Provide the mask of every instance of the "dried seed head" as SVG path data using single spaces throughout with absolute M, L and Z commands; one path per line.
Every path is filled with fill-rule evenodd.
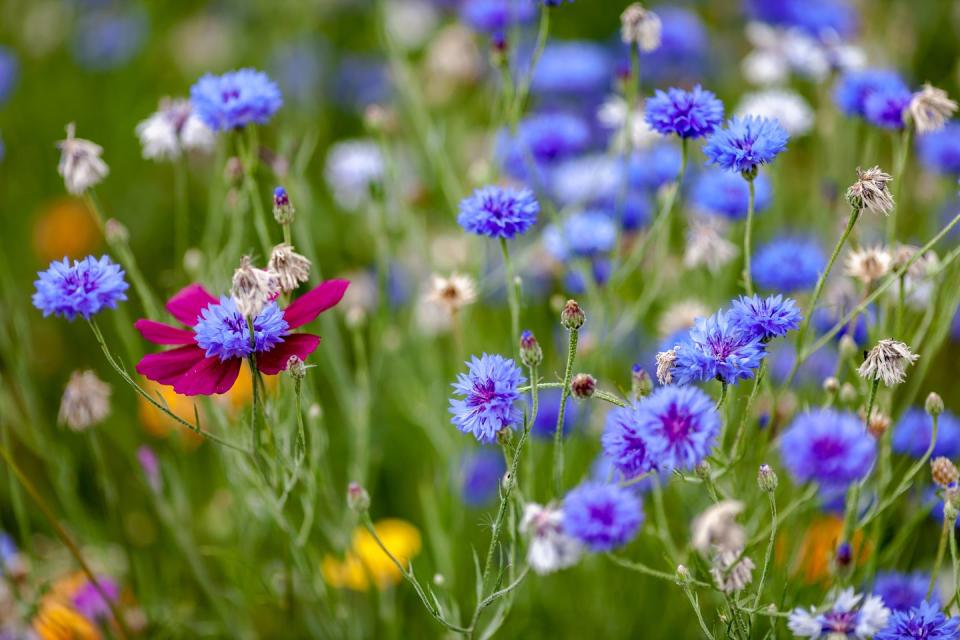
M 746 533 L 742 526 L 736 521 L 736 517 L 744 511 L 744 505 L 741 501 L 725 500 L 706 508 L 692 523 L 691 544 L 696 550 L 703 554 L 707 554 L 714 550 L 732 550 L 742 548 L 746 540 Z
M 746 556 L 742 556 L 742 549 L 720 551 L 713 559 L 713 565 L 710 572 L 718 588 L 725 593 L 729 594 L 743 591 L 752 581 L 752 577 L 755 566 L 752 560 Z
M 627 45 L 636 45 L 640 51 L 648 52 L 657 49 L 661 42 L 661 21 L 655 13 L 646 9 L 639 3 L 632 3 L 621 13 L 621 38 L 623 43 Z
M 931 475 L 934 483 L 945 488 L 949 485 L 956 482 L 960 479 L 960 472 L 951 460 L 945 457 L 941 456 L 931 460 Z
M 882 381 L 886 386 L 890 387 L 902 383 L 905 379 L 906 368 L 917 360 L 919 356 L 912 353 L 906 344 L 892 339 L 882 339 L 868 353 L 863 363 L 858 370 L 858 374 L 865 379 Z
M 879 440 L 887 431 L 891 424 L 891 418 L 883 412 L 875 410 L 867 422 L 866 429 L 875 438 Z
M 477 297 L 476 287 L 472 277 L 454 272 L 448 278 L 437 275 L 433 276 L 430 290 L 427 295 L 428 300 L 439 305 L 452 316 L 457 313 L 464 307 L 473 303 Z
M 111 389 L 110 385 L 99 379 L 93 371 L 73 371 L 65 388 L 61 401 L 58 417 L 58 421 L 75 431 L 82 431 L 104 420 L 110 414 L 110 401 Z
M 241 258 L 240 266 L 236 269 L 232 280 L 231 295 L 240 313 L 247 318 L 255 318 L 270 301 L 279 293 L 280 287 L 279 280 L 275 274 L 254 267 L 249 256 L 245 256 Z
M 893 197 L 887 186 L 892 181 L 892 177 L 876 166 L 864 171 L 857 168 L 857 181 L 847 189 L 846 196 L 851 206 L 859 210 L 866 209 L 878 214 L 889 215 L 895 205 Z
M 893 258 L 890 252 L 880 246 L 852 250 L 848 255 L 846 261 L 846 274 L 859 280 L 868 285 L 887 275 L 890 271 Z
M 275 274 L 281 290 L 287 292 L 295 290 L 300 284 L 309 281 L 311 262 L 304 256 L 295 252 L 290 244 L 283 243 L 274 247 L 268 262 L 268 272 Z
M 656 374 L 661 385 L 668 385 L 672 383 L 672 372 L 675 366 L 677 356 L 676 351 L 676 346 L 668 351 L 660 352 L 656 355 L 656 361 L 657 365 Z
M 67 191 L 72 194 L 79 195 L 100 182 L 109 174 L 109 168 L 100 157 L 103 151 L 102 147 L 88 140 L 75 138 L 75 124 L 71 123 L 66 126 L 67 138 L 56 143 L 61 153 L 58 169 L 59 174 L 63 177 Z
M 915 93 L 909 103 L 907 111 L 909 118 L 913 123 L 917 133 L 922 134 L 940 130 L 958 109 L 957 103 L 949 98 L 946 92 L 927 83 L 923 85 L 921 91 Z

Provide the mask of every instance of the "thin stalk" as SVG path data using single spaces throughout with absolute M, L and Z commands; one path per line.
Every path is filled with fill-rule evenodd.
M 541 13 L 536 43 L 527 72 L 521 77 L 519 85 L 515 95 L 513 107 L 510 111 L 510 123 L 511 131 L 516 131 L 517 124 L 524 111 L 526 102 L 529 94 L 535 69 L 545 48 L 549 35 L 551 6 L 544 5 L 541 9 Z
M 579 329 L 570 329 L 569 334 L 568 350 L 563 383 L 561 389 L 561 395 L 554 437 L 553 464 L 554 495 L 558 497 L 561 495 L 563 482 L 564 450 L 563 430 L 566 404 L 570 394 L 570 386 L 577 349 L 579 333 Z
M 904 338 L 903 333 L 904 315 L 906 303 L 906 288 L 905 281 L 906 275 L 902 274 L 898 280 L 898 294 L 894 336 L 898 339 Z
M 954 537 L 951 530 L 951 526 L 956 524 L 945 517 L 943 523 L 938 545 L 936 556 L 926 594 L 926 600 L 930 600 L 933 593 L 945 553 L 948 537 Z
M 273 246 L 267 224 L 267 215 L 260 194 L 255 175 L 259 162 L 259 146 L 256 126 L 250 126 L 245 129 L 248 140 L 245 145 L 240 134 L 237 139 L 239 150 L 239 154 L 243 162 L 244 172 L 243 184 L 249 198 L 254 215 L 254 226 L 260 242 L 264 257 L 269 256 Z
M 755 202 L 755 183 L 753 178 L 746 178 L 748 185 L 748 208 L 744 234 L 744 257 L 745 261 L 743 275 L 746 294 L 751 297 L 754 293 L 751 272 L 751 258 L 752 236 Z
M 913 130 L 912 126 L 906 126 L 902 133 L 894 164 L 894 184 L 893 195 L 894 201 L 898 206 L 891 212 L 886 221 L 886 239 L 889 246 L 893 245 L 896 238 L 897 226 L 897 213 L 899 208 L 902 191 L 902 186 L 905 181 L 904 174 L 911 144 Z
M 625 400 L 612 393 L 597 389 L 594 393 L 593 398 L 599 399 L 619 407 L 628 407 L 629 405 Z M 560 389 L 565 387 L 562 382 L 553 383 L 546 383 L 542 382 L 538 384 L 540 389 Z M 530 385 L 518 387 L 518 391 L 522 393 L 530 390 Z
M 753 609 L 757 609 L 763 592 L 763 588 L 769 565 L 771 560 L 774 547 L 778 524 L 778 517 L 777 513 L 775 495 L 773 491 L 767 491 L 771 512 L 771 528 L 770 536 L 764 558 L 764 561 L 753 604 Z M 753 615 L 751 612 L 750 617 L 751 626 L 752 625 Z
M 656 526 L 658 534 L 665 547 L 671 562 L 675 562 L 677 558 L 677 549 L 670 533 L 666 513 L 664 507 L 661 483 L 659 477 L 653 476 L 653 498 Z
M 693 608 L 701 629 L 705 637 L 709 640 L 714 640 L 714 637 L 707 626 L 702 615 L 698 598 L 692 591 L 688 585 L 684 584 L 682 588 L 692 607 Z
M 952 568 L 954 587 L 955 592 L 953 598 L 960 602 L 960 558 L 958 554 L 955 530 L 956 524 L 956 519 L 953 519 L 950 523 L 949 543 L 952 563 Z
M 510 256 L 506 239 L 501 237 L 500 240 L 500 245 L 503 258 L 506 276 L 506 282 L 508 301 L 511 319 L 511 334 L 515 351 L 518 349 L 519 341 L 519 328 L 520 296 L 519 287 L 516 280 L 513 265 Z
M 766 358 L 764 358 L 756 375 L 754 385 L 748 398 L 747 404 L 742 413 L 739 422 L 737 431 L 734 442 L 731 449 L 731 459 L 735 459 L 737 456 L 746 431 L 746 424 L 750 418 L 751 412 L 760 388 L 765 378 L 767 362 Z M 776 406 L 772 409 L 776 412 Z
M 671 582 L 676 583 L 678 578 L 676 573 L 672 573 L 656 570 L 642 563 L 631 561 L 613 554 L 614 553 L 606 553 L 607 557 L 616 564 L 620 566 L 639 573 Z M 690 578 L 687 583 L 701 588 L 712 589 L 712 585 Z
M 726 400 L 728 393 L 728 384 L 725 382 L 721 382 L 721 389 L 720 396 L 715 406 L 715 411 L 719 411 L 723 406 Z
M 874 405 L 879 385 L 879 379 L 875 378 L 871 385 L 867 403 L 865 422 L 865 426 L 869 427 Z

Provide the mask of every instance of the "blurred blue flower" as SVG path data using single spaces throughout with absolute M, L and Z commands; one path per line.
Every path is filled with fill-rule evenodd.
M 549 188 L 554 201 L 561 207 L 576 205 L 585 206 L 602 199 L 607 199 L 619 193 L 623 185 L 625 175 L 623 163 L 607 154 L 593 153 L 573 157 L 560 163 L 553 168 L 549 176 Z
M 842 75 L 834 90 L 834 100 L 845 115 L 866 117 L 866 103 L 870 95 L 876 92 L 900 92 L 909 90 L 906 84 L 897 72 L 885 69 L 867 69 L 856 71 L 849 71 Z
M 320 42 L 312 40 L 302 40 L 285 43 L 272 53 L 268 67 L 288 102 L 299 106 L 315 108 L 324 96 L 324 78 L 328 76 L 324 48 Z
M 461 432 L 472 434 L 480 443 L 493 443 L 498 431 L 505 428 L 512 428 L 522 420 L 522 413 L 515 403 L 519 398 L 518 387 L 527 381 L 514 361 L 496 354 L 490 355 L 485 353 L 479 357 L 474 356 L 467 364 L 469 372 L 459 374 L 457 381 L 453 384 L 454 394 L 460 398 L 451 398 L 449 410 L 452 415 L 452 422 Z
M 773 2 L 769 0 L 745 0 L 748 16 L 753 19 L 775 25 L 798 28 L 816 37 L 828 37 L 838 35 L 845 38 L 854 34 L 858 27 L 858 16 L 855 7 L 846 0 L 781 0 Z
M 839 341 L 843 336 L 849 335 L 858 346 L 865 346 L 868 339 L 868 326 L 875 319 L 876 311 L 870 307 L 842 327 L 834 337 L 834 341 Z M 834 325 L 845 317 L 850 310 L 843 306 L 825 306 L 816 310 L 813 315 L 813 325 L 818 334 L 822 334 L 832 329 Z
M 919 407 L 908 408 L 895 425 L 892 438 L 893 451 L 919 459 L 924 455 L 932 437 L 932 417 Z M 951 411 L 946 411 L 938 417 L 938 431 L 932 457 L 944 456 L 953 459 L 960 457 L 960 421 Z
M 491 448 L 484 448 L 464 456 L 459 467 L 461 496 L 465 504 L 472 507 L 479 507 L 487 504 L 497 497 L 501 479 L 506 471 L 506 465 L 503 455 L 499 450 Z
M 826 258 L 817 241 L 813 238 L 781 237 L 762 245 L 754 257 L 751 267 L 752 279 L 760 289 L 778 290 L 784 294 L 811 288 L 816 284 L 820 273 L 826 266 Z
M 9 98 L 17 82 L 19 74 L 19 64 L 17 58 L 12 50 L 4 46 L 0 46 L 0 105 L 3 105 Z
M 570 215 L 559 226 L 552 224 L 543 230 L 543 238 L 544 246 L 553 258 L 561 262 L 576 258 L 589 258 L 610 252 L 615 246 L 617 235 L 617 228 L 613 220 L 607 213 L 595 210 L 588 210 Z
M 838 354 L 832 346 L 826 346 L 812 353 L 801 365 L 794 380 L 794 385 L 820 386 L 826 378 L 834 375 L 837 366 Z M 769 371 L 773 380 L 780 384 L 785 383 L 794 364 L 796 356 L 796 351 L 794 346 L 787 341 L 770 349 L 768 360 Z
M 519 234 L 523 234 L 535 224 L 540 210 L 540 206 L 531 190 L 526 188 L 518 189 L 488 186 L 477 190 L 469 197 L 461 201 L 458 222 L 468 232 L 493 238 L 510 239 Z
M 676 346 L 676 359 L 673 375 L 675 383 L 681 385 L 718 379 L 727 384 L 736 384 L 739 380 L 753 377 L 753 371 L 758 368 L 766 353 L 764 345 L 759 337 L 748 334 L 732 321 L 727 313 L 720 311 L 705 319 L 698 319 L 690 330 L 687 339 Z
M 640 417 L 640 404 L 634 401 L 629 407 L 614 407 L 607 415 L 604 429 L 601 438 L 604 456 L 612 462 L 624 479 L 630 479 L 656 469 L 658 461 L 655 457 Z
M 388 69 L 386 64 L 382 59 L 370 56 L 356 55 L 349 55 L 337 63 L 333 97 L 335 103 L 346 110 L 361 111 L 371 104 L 381 104 L 389 99 L 392 88 Z
M 62 316 L 72 321 L 79 314 L 87 320 L 104 309 L 114 309 L 119 302 L 127 299 L 125 292 L 129 287 L 124 278 L 124 270 L 105 255 L 98 259 L 90 256 L 71 264 L 67 258 L 52 262 L 47 270 L 38 273 L 38 278 L 34 283 L 36 290 L 32 298 L 33 305 L 43 312 L 44 317 L 51 315 Z
M 874 636 L 874 640 L 951 640 L 958 638 L 958 626 L 960 626 L 960 619 L 950 617 L 942 612 L 938 605 L 927 602 L 923 602 L 908 610 L 899 610 L 893 612 L 884 628 Z
M 939 174 L 960 175 L 960 121 L 951 121 L 945 125 L 943 129 L 919 136 L 916 143 L 919 156 L 922 163 L 927 169 Z
M 531 434 L 536 437 L 550 439 L 554 437 L 558 418 L 561 393 L 560 389 L 544 389 L 538 391 L 538 410 L 536 418 L 531 427 Z M 563 425 L 563 433 L 566 437 L 577 421 L 580 409 L 579 403 L 573 402 L 566 402 Z
M 904 113 L 911 101 L 913 96 L 912 92 L 905 88 L 889 88 L 875 91 L 869 94 L 864 101 L 864 117 L 871 123 L 882 128 L 888 129 L 899 130 L 904 128 Z
M 633 153 L 628 160 L 627 168 L 629 181 L 632 186 L 656 191 L 663 186 L 676 180 L 679 174 L 682 160 L 680 149 L 675 144 L 661 143 L 654 146 L 647 150 Z
M 682 138 L 699 138 L 712 133 L 722 122 L 724 107 L 712 92 L 702 89 L 700 85 L 696 85 L 691 92 L 671 87 L 665 92 L 658 89 L 653 96 L 645 102 L 645 120 L 654 130 L 664 135 L 675 134 Z
M 536 7 L 532 0 L 464 0 L 460 8 L 460 17 L 462 21 L 474 30 L 495 36 L 503 36 L 508 28 L 516 24 L 524 24 L 529 22 L 536 16 Z
M 141 48 L 148 29 L 147 16 L 141 9 L 134 7 L 119 8 L 119 4 L 117 8 L 99 8 L 84 12 L 77 18 L 71 49 L 74 58 L 81 67 L 93 71 L 105 71 L 121 66 L 130 61 Z
M 917 606 L 926 600 L 926 594 L 930 580 L 930 574 L 922 571 L 907 573 L 895 571 L 878 571 L 874 579 L 871 594 L 881 597 L 887 607 L 894 611 L 905 611 Z M 937 589 L 934 589 L 931 602 L 938 604 L 939 600 Z
M 782 435 L 779 448 L 784 466 L 795 483 L 802 484 L 811 481 L 833 488 L 845 487 L 865 476 L 874 462 L 876 454 L 876 441 L 865 429 L 862 421 L 855 413 L 838 411 L 831 409 L 813 409 L 798 415 Z
M 790 331 L 798 328 L 802 319 L 802 315 L 795 300 L 777 295 L 764 298 L 755 295 L 749 298 L 742 295 L 732 303 L 732 308 L 729 314 L 729 319 L 748 335 L 758 337 L 764 341 L 783 336 Z
M 785 150 L 789 136 L 777 120 L 753 116 L 741 117 L 737 116 L 728 121 L 727 126 L 712 133 L 703 149 L 710 162 L 732 172 L 751 172 L 761 165 L 770 163 L 777 155 Z
M 617 485 L 595 483 L 589 482 L 581 485 L 569 492 L 563 500 L 563 523 L 564 531 L 581 542 L 592 551 L 599 552 L 610 551 L 628 543 L 638 532 L 643 520 L 643 515 L 640 502 L 634 493 Z
M 747 214 L 749 193 L 749 186 L 742 176 L 716 168 L 709 168 L 698 175 L 693 183 L 691 197 L 694 204 L 702 211 L 735 220 L 744 218 Z M 772 202 L 772 187 L 765 175 L 759 174 L 754 180 L 755 197 L 754 206 L 755 213 L 765 210 Z
M 591 137 L 590 129 L 582 118 L 571 113 L 553 112 L 530 115 L 520 122 L 516 136 L 512 137 L 507 134 L 502 134 L 499 143 L 499 154 L 507 171 L 517 179 L 525 179 L 532 172 L 536 175 L 539 170 L 550 167 L 585 150 L 590 143 Z M 533 166 L 528 166 L 532 160 Z
M 588 292 L 589 289 L 585 280 L 585 271 L 581 269 L 571 267 L 566 270 L 563 280 L 565 292 L 570 295 L 582 295 Z M 609 279 L 612 274 L 612 263 L 608 258 L 598 257 L 589 260 L 589 274 L 593 281 L 598 286 L 603 286 Z
M 613 75 L 611 61 L 606 49 L 599 44 L 587 41 L 562 41 L 549 44 L 545 49 L 533 73 L 531 89 L 537 94 L 571 94 L 581 96 L 594 96 L 601 95 L 608 90 Z
M 191 102 L 195 114 L 213 131 L 223 131 L 241 128 L 249 124 L 266 124 L 282 105 L 283 100 L 278 87 L 266 74 L 251 68 L 245 68 L 218 76 L 211 74 L 205 74 L 190 88 Z

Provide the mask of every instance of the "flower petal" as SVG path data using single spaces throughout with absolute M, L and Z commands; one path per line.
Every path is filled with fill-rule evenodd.
M 196 345 L 188 345 L 174 349 L 144 356 L 136 366 L 136 371 L 149 379 L 162 384 L 171 385 L 202 360 L 206 358 L 205 351 Z
M 145 339 L 155 344 L 164 345 L 183 345 L 195 343 L 194 334 L 192 331 L 175 327 L 162 323 L 146 319 L 139 319 L 134 323 L 134 327 L 140 332 Z
M 325 281 L 291 303 L 284 311 L 284 317 L 291 329 L 301 326 L 313 320 L 321 313 L 339 303 L 350 283 L 346 280 L 337 279 Z
M 177 393 L 190 396 L 201 395 L 221 394 L 230 390 L 238 376 L 242 362 L 242 358 L 232 358 L 222 361 L 216 357 L 206 357 L 178 379 L 172 386 Z
M 275 346 L 272 350 L 257 354 L 257 362 L 258 368 L 263 374 L 274 375 L 286 369 L 288 360 L 291 356 L 295 355 L 302 359 L 306 359 L 317 347 L 320 341 L 320 336 L 302 333 L 303 334 L 293 334 L 285 336 L 283 342 Z
M 194 326 L 201 311 L 211 304 L 218 304 L 218 300 L 211 295 L 202 285 L 195 283 L 184 288 L 174 295 L 167 303 L 166 308 L 176 319 L 188 326 Z

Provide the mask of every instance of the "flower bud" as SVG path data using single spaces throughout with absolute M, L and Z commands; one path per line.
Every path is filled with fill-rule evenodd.
M 523 364 L 528 367 L 534 367 L 538 366 L 542 363 L 543 357 L 542 349 L 533 333 L 529 329 L 522 332 L 520 339 L 520 358 Z
M 930 464 L 931 468 L 931 474 L 933 482 L 938 485 L 945 488 L 951 484 L 957 482 L 960 477 L 960 473 L 955 465 L 946 457 L 941 456 L 932 460 Z
M 692 577 L 688 568 L 684 564 L 679 564 L 676 569 L 676 576 L 677 584 L 682 586 L 682 585 L 688 584 Z
M 244 175 L 244 171 L 243 164 L 239 157 L 233 156 L 228 158 L 224 167 L 224 179 L 227 184 L 231 186 L 235 186 L 239 185 Z
M 837 393 L 840 387 L 839 380 L 835 377 L 831 376 L 823 380 L 822 388 L 825 392 L 831 395 Z
M 637 398 L 647 397 L 652 393 L 653 387 L 652 379 L 645 369 L 641 368 L 639 364 L 635 364 L 632 369 L 632 373 L 631 377 L 632 383 L 632 393 Z
M 849 334 L 845 334 L 840 339 L 838 346 L 838 350 L 842 358 L 848 358 L 855 357 L 858 353 L 859 349 L 854 339 Z
M 867 430 L 874 438 L 879 439 L 884 435 L 889 428 L 891 423 L 890 417 L 881 411 L 875 410 L 871 416 L 866 421 L 866 426 Z M 862 417 L 866 417 L 865 410 L 860 412 Z
M 850 566 L 853 559 L 853 550 L 849 542 L 843 542 L 837 547 L 835 557 L 838 568 L 844 569 Z
M 594 377 L 586 373 L 579 373 L 574 376 L 571 382 L 571 389 L 573 396 L 579 399 L 587 399 L 593 396 L 596 390 L 597 383 Z
M 707 460 L 703 460 L 695 466 L 694 470 L 697 477 L 702 480 L 706 480 L 710 476 L 711 470 L 711 466 Z
M 126 226 L 119 221 L 113 218 L 109 218 L 105 223 L 104 228 L 104 234 L 105 238 L 109 244 L 122 243 L 126 243 L 129 239 L 129 232 Z
M 840 387 L 839 397 L 842 402 L 846 404 L 851 404 L 856 401 L 858 394 L 856 388 L 850 383 L 845 383 Z
M 273 214 L 276 221 L 282 225 L 287 225 L 292 223 L 294 219 L 295 210 L 291 203 L 288 195 L 283 186 L 277 186 L 274 191 L 273 200 Z
M 935 392 L 931 392 L 928 396 L 925 402 L 925 409 L 928 414 L 932 416 L 938 416 L 944 412 L 944 404 L 940 395 Z
M 287 370 L 292 377 L 297 380 L 301 380 L 305 378 L 306 374 L 306 367 L 302 359 L 296 355 L 292 355 L 287 362 Z
M 585 322 L 585 313 L 577 302 L 571 299 L 567 301 L 561 313 L 561 325 L 570 331 L 579 330 Z
M 347 491 L 347 503 L 349 508 L 356 513 L 364 513 L 368 511 L 370 504 L 370 497 L 367 491 L 357 482 L 350 482 Z
M 758 471 L 757 482 L 760 489 L 767 492 L 771 492 L 775 491 L 778 485 L 778 478 L 776 474 L 770 466 L 766 464 L 761 464 Z

